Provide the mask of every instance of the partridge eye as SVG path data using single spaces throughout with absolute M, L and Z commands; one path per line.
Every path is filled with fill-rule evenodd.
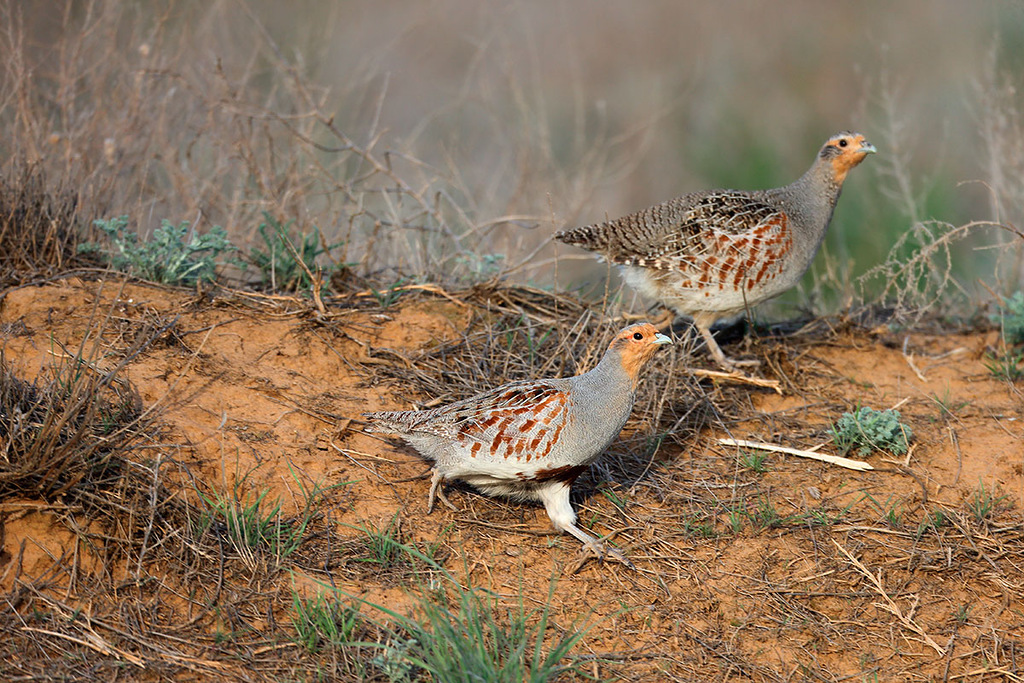
M 643 339 L 644 337 L 642 333 L 640 332 L 635 332 L 633 336 L 634 339 L 639 341 Z
M 845 147 L 848 145 L 848 141 L 845 139 L 841 139 L 838 144 L 839 144 L 840 147 Z

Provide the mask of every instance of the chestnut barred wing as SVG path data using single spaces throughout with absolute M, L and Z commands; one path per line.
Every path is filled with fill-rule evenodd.
M 571 418 L 568 388 L 563 382 L 540 382 L 528 381 L 499 388 L 462 405 L 455 404 L 450 414 L 455 420 L 456 441 L 459 446 L 468 449 L 469 457 L 526 463 L 542 460 L 548 457 Z
M 684 277 L 677 285 L 683 288 L 748 290 L 781 274 L 786 255 L 792 250 L 793 239 L 788 216 L 781 210 L 743 193 L 712 193 L 694 202 L 676 230 L 666 234 L 650 255 L 619 258 L 617 263 L 664 271 L 676 271 Z

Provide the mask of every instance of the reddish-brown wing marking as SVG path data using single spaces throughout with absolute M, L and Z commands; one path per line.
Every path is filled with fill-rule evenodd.
M 547 457 L 556 443 L 569 419 L 569 397 L 565 389 L 549 383 L 528 381 L 500 388 L 476 399 L 472 403 L 452 412 L 455 419 L 456 442 L 460 447 L 469 448 L 470 457 L 482 457 L 500 460 L 516 459 L 526 462 Z
M 786 214 L 778 209 L 739 193 L 713 193 L 696 201 L 686 214 L 677 229 L 670 232 L 650 255 L 615 258 L 616 263 L 679 273 L 684 277 L 676 286 L 703 289 L 708 296 L 710 288 L 725 289 L 728 285 L 735 289 L 749 289 L 778 275 L 784 258 L 792 250 L 792 234 Z

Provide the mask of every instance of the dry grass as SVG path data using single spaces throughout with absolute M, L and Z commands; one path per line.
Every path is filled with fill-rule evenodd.
M 402 278 L 438 275 L 469 281 L 503 270 L 536 270 L 537 226 L 544 218 L 544 193 L 564 185 L 567 194 L 581 194 L 606 173 L 617 173 L 643 150 L 645 129 L 613 139 L 607 131 L 585 142 L 576 140 L 580 151 L 574 167 L 589 177 L 581 190 L 558 161 L 549 133 L 523 137 L 532 172 L 513 177 L 501 197 L 531 197 L 532 210 L 506 211 L 502 198 L 491 196 L 504 171 L 496 164 L 493 177 L 474 176 L 442 159 L 427 161 L 381 126 L 380 117 L 388 95 L 388 79 L 374 73 L 348 74 L 339 90 L 316 84 L 305 61 L 329 58 L 321 54 L 298 56 L 281 48 L 254 8 L 223 5 L 148 11 L 97 0 L 78 6 L 67 4 L 60 15 L 44 18 L 14 2 L 0 2 L 0 50 L 11 56 L 0 73 L 0 120 L 8 131 L 0 145 L 8 178 L 23 165 L 74 190 L 68 195 L 83 223 L 127 214 L 132 228 L 145 237 L 163 220 L 192 222 L 200 231 L 222 225 L 235 243 L 244 248 L 261 244 L 257 232 L 265 213 L 303 235 L 318 229 L 327 244 L 343 246 L 321 261 L 326 265 L 357 264 L 361 274 L 375 273 L 386 284 Z M 229 45 L 213 64 L 195 62 L 209 44 Z M 230 28 L 241 22 L 253 36 L 240 41 Z M 471 90 L 450 106 L 475 107 Z M 57 49 L 46 48 L 53 35 L 61 38 Z M 541 106 L 525 97 L 520 107 Z
M 5 288 L 70 270 L 89 263 L 78 255 L 77 246 L 89 233 L 80 216 L 76 194 L 66 187 L 50 186 L 46 174 L 41 168 L 23 163 L 9 166 L 0 177 L 0 287 Z

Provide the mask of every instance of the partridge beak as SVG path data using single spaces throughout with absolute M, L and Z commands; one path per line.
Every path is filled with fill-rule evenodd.
M 872 153 L 876 153 L 876 149 L 874 145 L 866 141 L 861 143 L 860 150 L 863 153 L 867 154 Z
M 673 344 L 672 340 L 667 336 L 658 332 L 651 343 L 656 345 Z

